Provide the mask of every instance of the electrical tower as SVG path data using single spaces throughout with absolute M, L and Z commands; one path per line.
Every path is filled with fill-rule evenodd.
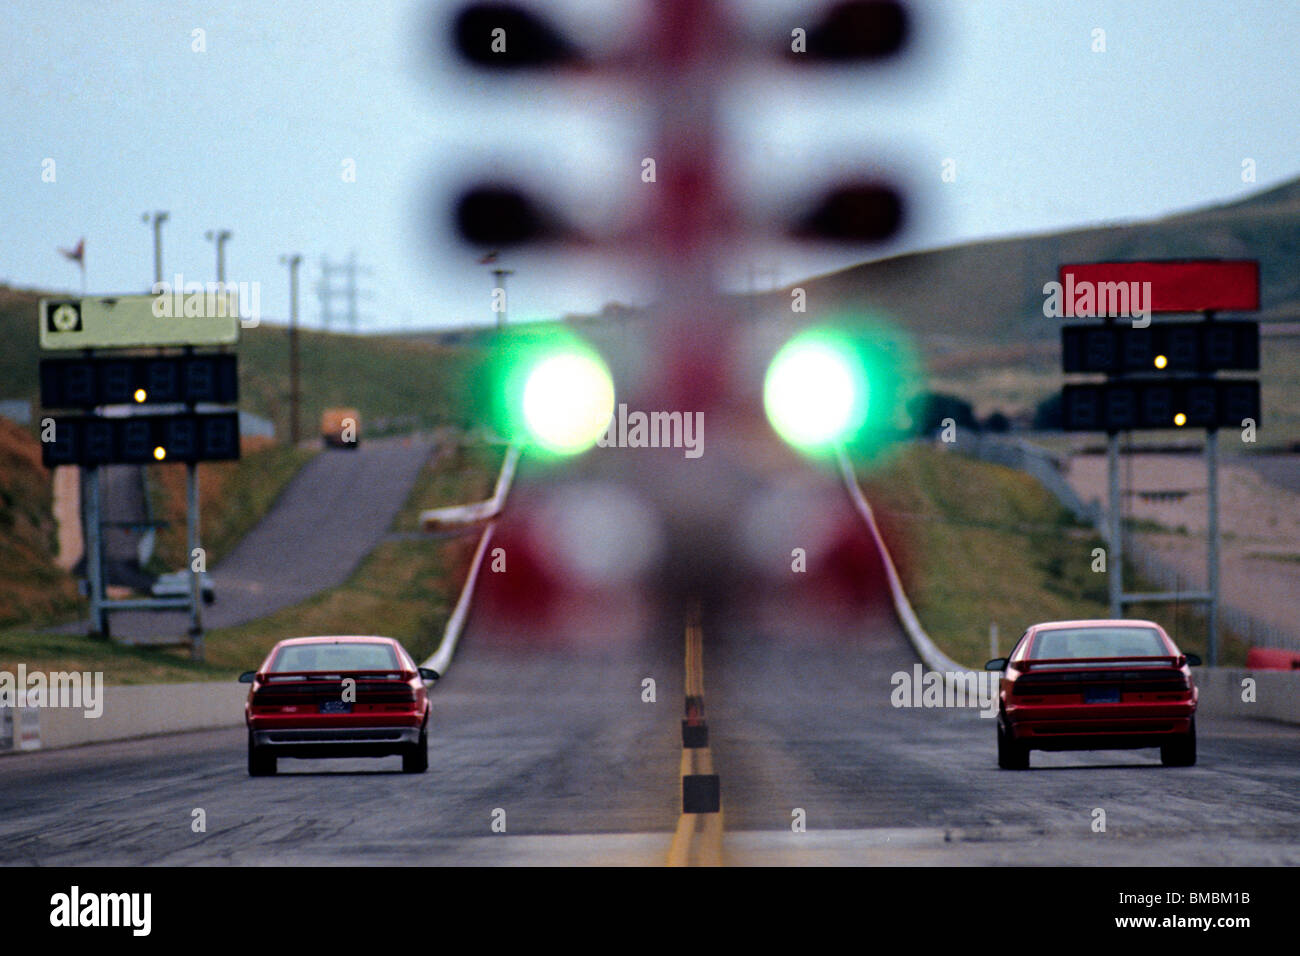
M 326 331 L 330 330 L 336 317 L 345 318 L 350 332 L 356 333 L 362 316 L 358 312 L 358 299 L 373 299 L 373 292 L 358 289 L 357 279 L 359 275 L 373 275 L 373 270 L 358 265 L 355 250 L 345 261 L 333 263 L 327 257 L 322 256 L 320 267 L 321 276 L 316 288 L 320 306 L 321 325 Z M 342 311 L 336 310 L 335 301 L 342 299 Z

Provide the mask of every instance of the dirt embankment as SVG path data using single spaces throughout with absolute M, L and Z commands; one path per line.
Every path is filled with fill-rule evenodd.
M 29 431 L 7 419 L 0 418 L 0 626 L 45 622 L 71 613 L 79 607 L 80 602 L 75 581 L 58 563 L 58 533 L 52 509 L 53 491 L 51 473 L 41 465 L 40 443 Z

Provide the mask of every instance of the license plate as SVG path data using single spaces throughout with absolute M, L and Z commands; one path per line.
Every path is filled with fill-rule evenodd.
M 1084 695 L 1085 703 L 1118 703 L 1121 699 L 1121 693 L 1119 687 L 1099 687 L 1095 688 L 1086 688 Z
M 319 712 L 325 714 L 346 714 L 352 712 L 352 703 L 340 700 L 330 700 L 319 703 Z

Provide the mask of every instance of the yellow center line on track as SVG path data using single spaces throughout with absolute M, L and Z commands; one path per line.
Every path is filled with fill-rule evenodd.
M 722 844 L 723 824 L 721 808 L 716 812 L 702 813 L 682 811 L 671 843 L 667 866 L 722 866 Z M 685 695 L 688 700 L 688 714 L 691 700 L 702 709 L 704 692 L 703 671 L 702 631 L 696 614 L 687 623 L 685 639 Z M 683 747 L 680 768 L 681 778 L 714 774 L 710 747 Z

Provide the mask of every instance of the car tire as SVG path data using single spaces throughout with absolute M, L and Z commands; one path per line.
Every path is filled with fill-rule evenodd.
M 425 773 L 428 766 L 428 754 L 427 721 L 421 729 L 419 740 L 413 747 L 402 755 L 402 769 L 404 773 Z
M 1000 719 L 997 726 L 997 738 L 998 764 L 1001 769 L 1014 770 L 1026 770 L 1030 767 L 1029 749 L 1025 746 L 1016 742 L 1006 731 Z
M 1190 723 L 1188 732 L 1182 737 L 1174 741 L 1161 746 L 1161 761 L 1164 766 L 1192 766 L 1196 764 L 1197 752 L 1195 722 L 1193 717 Z
M 277 758 L 274 754 L 266 752 L 266 748 L 255 746 L 250 731 L 248 745 L 248 772 L 250 776 L 274 776 L 277 771 Z

